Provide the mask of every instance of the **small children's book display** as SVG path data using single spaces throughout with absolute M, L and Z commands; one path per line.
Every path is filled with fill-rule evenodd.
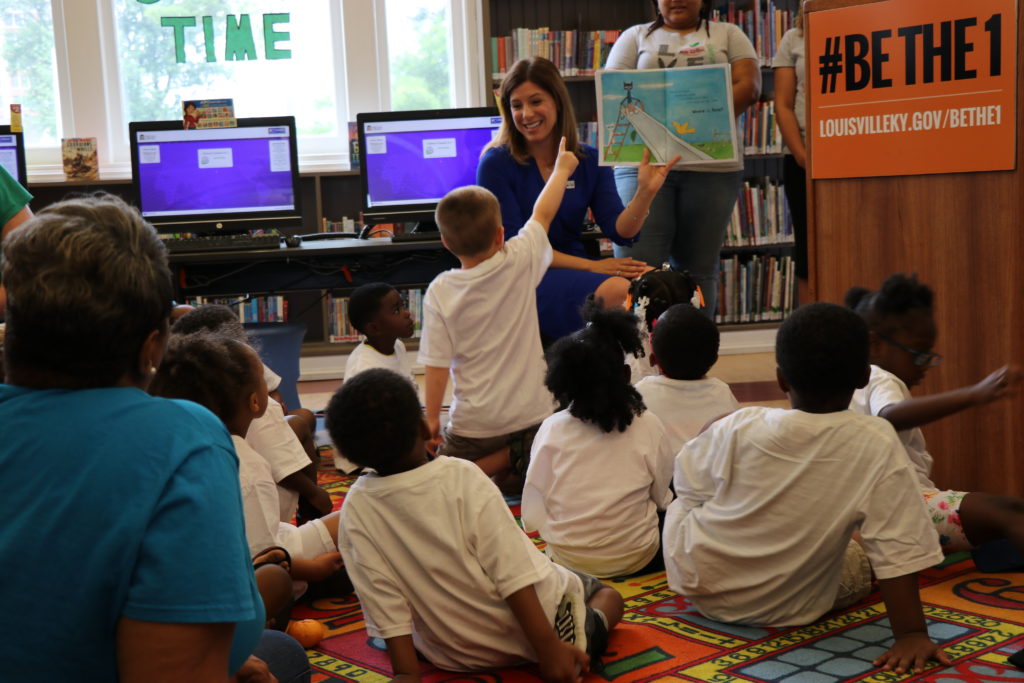
M 709 165 L 733 163 L 741 159 L 742 151 L 736 143 L 736 131 L 732 97 L 731 72 L 729 64 L 715 64 L 682 68 L 627 70 L 599 70 L 596 79 L 600 165 L 639 166 L 645 149 L 650 149 L 652 163 L 666 163 L 678 154 L 683 158 L 675 168 L 685 169 L 689 165 L 699 164 L 703 169 Z
M 62 151 L 63 171 L 67 180 L 99 180 L 99 174 L 97 148 L 97 140 L 94 136 L 87 138 L 64 138 L 61 145 Z
M 183 102 L 183 129 L 199 129 L 237 127 L 237 122 L 234 114 L 232 98 L 225 99 L 193 100 Z

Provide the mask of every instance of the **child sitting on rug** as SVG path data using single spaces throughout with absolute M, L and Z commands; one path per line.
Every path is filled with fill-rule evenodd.
M 511 467 L 518 474 L 524 473 L 534 433 L 542 420 L 552 413 L 553 402 L 543 383 L 544 367 L 536 305 L 536 289 L 553 259 L 547 232 L 562 200 L 568 179 L 580 162 L 561 140 L 555 165 L 534 206 L 533 214 L 520 233 L 505 242 L 499 203 L 491 192 L 475 185 L 451 190 L 438 204 L 436 218 L 445 247 L 458 258 L 462 267 L 439 274 L 431 283 L 424 298 L 424 323 L 418 358 L 425 367 L 425 416 L 431 431 L 431 444 L 439 444 L 437 453 L 474 460 L 487 475 L 505 476 Z M 448 425 L 441 432 L 440 409 L 450 373 L 454 385 Z
M 707 423 L 739 408 L 739 404 L 728 385 L 719 379 L 708 377 L 707 373 L 717 360 L 720 339 L 717 327 L 707 316 L 690 304 L 675 304 L 663 312 L 657 319 L 652 331 L 651 346 L 651 361 L 661 373 L 657 376 L 646 377 L 635 385 L 647 408 L 662 421 L 668 435 L 673 453 L 677 453 L 687 441 L 697 435 Z
M 280 546 L 290 554 L 289 572 L 293 579 L 315 582 L 326 581 L 343 571 L 337 547 L 338 513 L 334 512 L 298 527 L 280 520 L 278 495 L 268 462 L 251 448 L 244 438 L 253 420 L 265 413 L 269 399 L 260 358 L 253 349 L 241 341 L 207 332 L 199 332 L 191 335 L 172 335 L 162 362 L 150 386 L 150 393 L 162 397 L 190 400 L 204 406 L 220 418 L 231 434 L 239 461 L 239 475 L 246 534 L 251 554 L 254 558 L 270 546 Z
M 656 321 L 668 308 L 676 304 L 688 303 L 695 307 L 702 307 L 704 303 L 702 292 L 689 273 L 676 271 L 666 267 L 661 269 L 649 270 L 635 280 L 630 284 L 627 308 L 640 319 L 639 325 L 644 353 L 638 357 L 627 355 L 627 361 L 631 370 L 631 382 L 635 385 L 646 377 L 657 376 L 659 372 L 651 355 L 651 339 Z
M 430 461 L 424 444 L 430 436 L 415 390 L 404 377 L 384 369 L 369 369 L 344 382 L 327 407 L 327 426 L 332 439 L 348 459 L 373 470 L 355 481 L 342 506 L 339 545 L 363 609 L 368 633 L 385 641 L 395 677 L 419 680 L 418 652 L 440 669 L 474 671 L 537 661 L 545 680 L 576 681 L 589 664 L 583 649 L 596 659 L 607 645 L 607 631 L 620 620 L 624 603 L 618 593 L 596 579 L 561 568 L 543 556 L 521 530 L 496 487 L 476 465 L 461 459 L 441 456 Z
M 630 383 L 630 371 L 624 357 L 641 352 L 641 342 L 636 317 L 623 309 L 601 310 L 600 301 L 590 301 L 582 312 L 588 326 L 555 342 L 549 349 L 546 382 L 562 409 L 543 422 L 535 437 L 522 500 L 522 516 L 525 529 L 538 531 L 547 544 L 547 554 L 559 564 L 600 577 L 612 577 L 660 570 L 662 566 L 659 514 L 673 500 L 670 487 L 674 453 L 660 419 L 646 410 L 640 394 Z
M 268 460 L 280 499 L 280 521 L 291 522 L 299 508 L 301 520 L 312 519 L 331 512 L 332 504 L 329 494 L 317 484 L 316 459 L 309 454 L 313 430 L 308 426 L 312 415 L 285 415 L 285 406 L 271 394 L 266 412 L 252 421 L 245 438 L 251 447 Z M 207 303 L 181 317 L 171 328 L 172 334 L 185 335 L 200 331 L 214 332 L 247 344 L 249 340 L 245 330 L 235 313 L 229 307 Z M 280 377 L 264 364 L 263 371 L 268 388 L 280 382 Z
M 414 381 L 411 365 L 407 357 L 405 347 L 401 339 L 411 337 L 415 329 L 414 321 L 399 292 L 390 284 L 379 282 L 362 285 L 354 290 L 348 300 L 348 315 L 351 326 L 364 336 L 364 340 L 349 354 L 344 375 L 345 380 L 364 370 L 377 367 L 389 369 Z
M 880 291 L 872 292 L 855 286 L 846 295 L 846 304 L 862 316 L 869 327 L 871 374 L 867 386 L 855 392 L 851 406 L 855 411 L 884 418 L 896 428 L 937 531 L 944 551 L 951 552 L 972 548 L 988 541 L 1007 538 L 1024 554 L 1024 500 L 1016 497 L 973 492 L 939 490 L 931 480 L 932 457 L 927 450 L 921 426 L 968 408 L 985 404 L 1005 397 L 1020 379 L 1019 370 L 1004 366 L 973 386 L 921 398 L 912 398 L 909 388 L 921 381 L 928 369 L 938 364 L 940 357 L 931 352 L 937 337 L 932 305 L 933 291 L 913 275 L 895 274 L 886 279 Z
M 676 500 L 669 506 L 664 529 L 665 560 L 670 588 L 684 595 L 706 617 L 720 621 L 776 627 L 811 623 L 830 610 L 848 607 L 870 592 L 872 569 L 877 577 L 896 642 L 873 663 L 899 673 L 922 667 L 930 657 L 949 665 L 949 657 L 928 637 L 915 573 L 939 563 L 943 557 L 897 435 L 886 421 L 847 410 L 854 391 L 868 382 L 868 333 L 864 322 L 847 308 L 816 302 L 797 309 L 778 329 L 776 347 L 778 384 L 789 396 L 792 410 L 747 406 L 711 424 L 702 434 L 686 443 L 676 459 L 675 478 Z M 863 545 L 851 540 L 858 531 Z

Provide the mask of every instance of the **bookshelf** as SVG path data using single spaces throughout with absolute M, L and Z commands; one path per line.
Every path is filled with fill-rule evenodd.
M 722 324 L 753 324 L 781 320 L 796 304 L 796 281 L 792 256 L 793 232 L 782 180 L 782 140 L 775 124 L 771 64 L 779 38 L 790 28 L 799 0 L 742 0 L 738 2 L 713 2 L 712 19 L 740 24 L 758 52 L 762 70 L 762 93 L 760 101 L 751 106 L 739 122 L 745 151 L 745 178 L 722 251 L 718 322 Z M 581 140 L 596 145 L 596 108 L 593 72 L 602 63 L 620 30 L 655 19 L 652 2 L 609 0 L 525 0 L 515 4 L 492 0 L 483 3 L 482 19 L 486 36 L 485 70 L 495 86 L 501 81 L 502 71 L 521 57 L 535 54 L 551 58 L 561 69 L 581 124 Z

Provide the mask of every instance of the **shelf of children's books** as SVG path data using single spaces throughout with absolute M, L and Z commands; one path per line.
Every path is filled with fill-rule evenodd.
M 780 320 L 739 323 L 729 322 L 731 323 L 716 323 L 718 329 L 722 332 L 729 331 L 744 330 L 777 329 L 782 322 L 781 318 Z
M 768 251 L 781 251 L 791 249 L 796 245 L 792 242 L 783 242 L 779 243 L 772 243 L 749 245 L 723 245 L 720 251 L 723 253 L 754 253 Z
M 743 158 L 753 160 L 760 160 L 783 159 L 786 155 L 780 152 L 778 153 L 745 153 Z

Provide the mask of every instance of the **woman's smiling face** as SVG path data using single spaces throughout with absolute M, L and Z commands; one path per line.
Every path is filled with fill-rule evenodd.
M 510 95 L 509 100 L 514 126 L 530 145 L 545 142 L 552 138 L 558 121 L 558 106 L 552 95 L 535 83 L 526 81 L 514 89 Z

